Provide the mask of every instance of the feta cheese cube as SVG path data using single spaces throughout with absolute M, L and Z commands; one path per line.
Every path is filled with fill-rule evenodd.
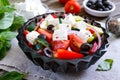
M 74 25 L 76 22 L 74 16 L 72 14 L 68 14 L 70 15 L 67 15 L 63 21 L 63 23 L 70 24 L 70 25 Z
M 68 30 L 66 31 L 71 30 L 71 25 L 69 24 L 59 24 L 59 29 L 64 30 Z
M 50 14 L 44 19 L 47 20 L 54 20 L 54 17 Z
M 29 33 L 26 35 L 26 40 L 33 45 L 34 43 L 35 45 L 35 41 L 36 39 L 39 35 L 39 33 L 37 31 L 33 31 Z
M 58 29 L 59 30 L 55 30 L 53 34 L 53 41 L 56 40 L 68 40 L 67 30 L 66 32 L 66 30 L 62 30 Z
M 80 30 L 77 35 L 85 42 L 87 42 L 87 40 L 93 35 L 89 32 L 91 31 L 85 30 Z
M 80 22 L 76 22 L 74 26 L 74 27 L 79 29 L 82 30 L 84 29 L 84 31 L 87 27 L 85 22 L 83 21 L 78 21 Z
M 59 19 L 54 19 L 52 20 L 48 20 L 48 25 L 52 25 L 50 24 L 54 25 L 54 30 L 57 29 L 58 29 L 59 21 Z
M 44 20 L 40 25 L 40 28 L 45 29 L 47 29 L 47 25 L 48 21 Z

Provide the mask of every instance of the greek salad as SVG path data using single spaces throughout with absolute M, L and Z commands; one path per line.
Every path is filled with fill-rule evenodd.
M 54 14 L 50 14 L 46 16 L 45 16 L 36 24 L 32 22 L 31 24 L 27 26 L 23 33 L 24 34 L 24 38 L 26 42 L 27 46 L 28 46 L 34 50 L 39 54 L 42 56 L 46 56 L 50 58 L 54 58 L 58 59 L 67 60 L 76 59 L 85 57 L 85 56 L 94 54 L 101 46 L 101 35 L 105 32 L 103 32 L 102 28 L 95 26 L 92 25 L 86 22 L 85 23 L 85 19 L 79 16 L 71 14 L 66 14 L 58 16 Z

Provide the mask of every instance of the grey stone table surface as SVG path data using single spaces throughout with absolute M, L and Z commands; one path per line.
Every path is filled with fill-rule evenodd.
M 110 45 L 107 50 L 107 51 L 99 61 L 86 70 L 82 71 L 81 72 L 76 74 L 70 73 L 69 74 L 63 73 L 54 73 L 50 71 L 45 71 L 40 68 L 36 66 L 30 61 L 27 58 L 24 54 L 19 47 L 17 43 L 17 40 L 15 39 L 12 40 L 12 44 L 13 44 L 11 49 L 8 53 L 8 55 L 2 60 L 4 61 L 0 61 L 1 64 L 4 64 L 6 60 L 7 65 L 14 65 L 19 66 L 20 69 L 24 71 L 29 71 L 32 73 L 30 74 L 35 74 L 35 73 L 39 75 L 39 78 L 29 77 L 28 76 L 28 80 L 120 80 L 120 66 L 119 68 L 120 64 L 120 38 L 115 38 L 114 36 L 110 36 L 109 41 Z M 96 71 L 96 69 L 99 63 L 105 59 L 107 59 L 109 58 L 114 60 L 114 62 L 111 70 L 107 71 Z M 64 8 L 63 10 L 64 5 L 62 5 L 57 1 L 59 0 L 42 0 L 44 4 L 45 4 L 51 9 L 59 11 L 64 11 Z M 110 16 L 117 14 L 119 14 L 120 12 L 120 1 L 118 0 L 110 0 L 113 1 L 116 5 L 116 9 Z M 99 21 L 102 22 L 103 26 L 105 24 L 105 20 L 108 18 L 98 18 L 91 16 L 84 12 L 84 10 L 83 8 L 81 14 L 94 18 Z M 18 2 L 23 1 L 25 0 L 9 0 L 12 2 L 16 1 Z M 81 5 L 82 3 L 82 1 L 84 0 L 78 0 Z M 30 65 L 33 67 L 28 67 L 28 65 Z M 7 58 L 11 58 L 11 62 L 9 59 Z M 18 61 L 23 63 L 19 63 L 18 65 Z M 5 66 L 4 69 L 6 69 Z M 10 68 L 9 72 L 11 70 Z M 42 77 L 43 75 L 45 77 Z M 10 56 L 13 55 L 15 56 Z M 15 59 L 16 57 L 16 61 Z M 1 69 L 1 65 L 0 67 Z M 40 76 L 41 74 L 42 76 Z

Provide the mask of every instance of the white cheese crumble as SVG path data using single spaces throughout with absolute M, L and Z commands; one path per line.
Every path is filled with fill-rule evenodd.
M 39 35 L 39 33 L 37 31 L 33 31 L 29 33 L 26 35 L 26 40 L 33 45 L 34 43 L 35 45 L 35 41 L 36 39 Z
M 62 30 L 58 29 L 59 30 L 54 30 L 53 37 L 53 41 L 56 40 L 68 40 L 68 35 L 66 30 Z
M 86 30 L 83 30 L 79 31 L 77 35 L 85 42 L 87 42 L 87 40 L 93 35 L 89 32 L 91 31 Z
M 67 30 L 67 31 L 71 30 L 71 26 L 72 27 L 70 24 L 66 24 L 62 23 L 64 24 L 59 24 L 59 29 L 63 30 Z
M 76 22 L 74 26 L 76 28 L 82 30 L 84 29 L 84 31 L 87 27 L 85 22 L 83 21 L 78 21 L 80 22 Z
M 64 18 L 63 23 L 70 24 L 70 25 L 74 25 L 76 22 L 74 16 L 71 14 L 68 15 Z

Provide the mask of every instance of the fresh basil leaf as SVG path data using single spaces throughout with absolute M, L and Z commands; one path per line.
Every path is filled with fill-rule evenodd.
M 3 6 L 10 5 L 9 0 L 0 0 L 0 7 Z
M 12 12 L 16 10 L 15 9 L 12 5 L 7 5 L 9 6 L 4 6 L 0 7 L 0 13 L 8 12 Z
M 0 50 L 0 60 L 2 60 L 6 55 L 6 50 L 7 52 L 6 47 L 3 46 Z
M 9 31 L 5 31 L 1 33 L 0 34 L 1 38 L 5 40 L 9 40 L 8 41 L 15 37 L 16 37 L 17 34 L 14 32 Z
M 10 28 L 11 31 L 14 31 L 21 27 L 25 21 L 25 19 L 21 16 L 15 16 L 14 19 L 13 23 Z
M 7 72 L 4 74 L 0 76 L 0 80 L 23 80 L 24 75 L 15 71 L 11 71 L 13 72 Z
M 100 71 L 107 71 L 111 69 L 112 68 L 113 60 L 111 59 L 105 59 L 104 61 L 99 64 L 97 69 L 95 70 Z
M 0 51 L 2 49 L 3 45 L 1 41 L 0 42 Z
M 9 28 L 12 24 L 14 19 L 14 12 L 6 12 L 5 11 L 4 16 L 1 20 L 0 18 L 0 29 L 5 29 Z

